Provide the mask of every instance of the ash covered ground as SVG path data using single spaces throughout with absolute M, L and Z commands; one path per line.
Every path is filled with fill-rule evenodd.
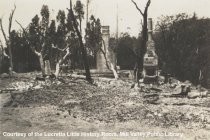
M 1 128 L 1 132 L 14 132 L 18 131 L 23 132 L 78 132 L 147 132 L 172 132 L 183 133 L 183 137 L 168 137 L 172 139 L 210 139 L 210 96 L 197 96 L 193 98 L 185 97 L 171 96 L 178 89 L 165 84 L 159 85 L 145 84 L 140 88 L 131 88 L 132 81 L 128 80 L 116 80 L 108 78 L 94 78 L 94 84 L 90 84 L 84 80 L 83 76 L 70 75 L 62 76 L 61 80 L 45 81 L 34 81 L 35 73 L 29 73 L 25 74 L 20 74 L 15 78 L 1 78 L 0 82 L 1 112 L 0 118 Z M 97 138 L 93 137 L 87 137 L 90 139 L 110 139 L 110 137 L 102 137 Z M 149 137 L 146 139 L 166 139 L 162 137 Z M 128 139 L 128 137 L 115 138 L 112 139 Z M 141 139 L 141 137 L 131 137 L 131 139 Z M 87 138 L 78 137 L 74 139 L 87 139 Z M 3 137 L 3 139 L 11 138 L 13 137 Z

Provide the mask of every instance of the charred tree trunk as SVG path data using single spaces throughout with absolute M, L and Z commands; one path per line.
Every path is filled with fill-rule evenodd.
M 57 79 L 60 72 L 60 67 L 66 60 L 70 54 L 70 51 L 68 47 L 67 50 L 65 51 L 67 51 L 64 57 L 59 60 L 56 65 L 56 70 L 54 74 L 55 74 L 55 75 Z
M 105 59 L 107 68 L 112 71 L 115 78 L 117 80 L 119 77 L 115 68 L 113 64 L 106 56 L 105 52 L 101 49 L 100 50 L 103 54 Z
M 36 51 L 33 52 L 37 55 L 37 56 L 39 60 L 41 70 L 43 77 L 45 74 L 45 69 L 43 57 L 41 53 Z
M 8 48 L 9 54 L 9 58 L 10 64 L 9 73 L 12 74 L 13 68 L 12 52 L 11 47 L 11 36 L 10 38 L 11 34 L 11 30 L 13 17 L 14 13 L 16 9 L 16 7 L 14 4 L 14 8 L 11 13 L 9 19 L 8 35 L 9 36 L 8 39 L 4 31 L 2 23 L 2 19 L 0 19 L 0 25 L 1 23 L 0 27 L 1 25 L 1 30 L 5 40 L 7 48 Z
M 82 36 L 78 28 L 77 22 L 72 8 L 72 1 L 70 0 L 70 7 L 69 11 L 71 15 L 73 21 L 73 25 L 79 39 L 80 51 L 81 49 L 82 57 L 86 73 L 86 80 L 90 82 L 92 82 L 92 78 L 91 77 L 89 65 L 87 57 L 87 52 L 85 48 L 82 40 Z
M 144 56 L 146 52 L 147 35 L 148 34 L 147 25 L 148 9 L 150 5 L 151 1 L 152 0 L 148 0 L 146 6 L 143 13 L 140 8 L 139 8 L 134 0 L 131 0 L 134 5 L 135 5 L 137 10 L 139 11 L 143 18 L 142 33 L 142 38 L 140 52 L 136 54 L 138 54 L 134 70 L 134 79 L 135 83 L 138 83 L 139 85 L 139 80 L 142 74 L 143 70 Z
M 3 50 L 4 52 L 4 50 L 1 40 L 0 41 L 0 75 L 2 71 L 2 65 L 4 54 Z
M 119 78 L 118 74 L 115 68 L 113 63 L 111 62 L 109 58 L 106 57 L 106 54 L 102 48 L 100 46 L 100 51 L 102 52 L 105 59 L 107 68 L 112 71 L 114 76 L 116 80 Z M 105 46 L 104 40 L 102 39 L 103 46 Z
M 30 49 L 35 53 L 39 60 L 41 70 L 43 77 L 45 74 L 45 68 L 43 56 L 41 52 L 36 51 L 34 47 L 31 46 L 29 42 L 28 41 L 28 46 L 30 46 Z M 20 26 L 23 31 L 24 36 L 27 38 L 27 32 L 26 31 L 20 23 L 16 20 L 16 23 Z
M 116 80 L 119 78 L 117 71 L 116 71 L 114 66 L 111 62 L 110 64 L 110 68 L 112 71 Z
M 80 33 L 82 37 L 82 20 L 80 16 L 79 20 L 80 24 L 79 22 Z
M 10 62 L 10 69 L 9 69 L 11 73 L 13 70 L 13 59 L 11 47 L 11 42 L 9 42 L 8 48 L 9 52 L 10 60 L 9 58 Z

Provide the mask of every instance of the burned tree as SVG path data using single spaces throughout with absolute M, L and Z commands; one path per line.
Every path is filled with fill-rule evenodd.
M 60 9 L 56 17 L 58 24 L 59 22 L 57 29 L 56 35 L 54 36 L 56 36 L 55 41 L 56 39 L 55 43 L 52 43 L 52 48 L 55 49 L 55 53 L 57 53 L 53 55 L 55 55 L 56 62 L 56 66 L 55 69 L 56 67 L 55 73 L 54 73 L 56 77 L 58 77 L 61 69 L 61 65 L 65 62 L 70 54 L 69 46 L 68 45 L 66 37 L 67 36 L 66 25 L 65 21 L 66 17 L 65 12 L 61 10 Z M 50 41 L 53 42 L 53 41 L 54 40 Z
M 79 40 L 80 50 L 82 54 L 82 57 L 86 73 L 86 80 L 90 82 L 92 81 L 90 71 L 89 65 L 87 57 L 87 52 L 82 40 L 82 36 L 80 30 L 79 32 L 78 24 L 77 20 L 73 11 L 72 5 L 72 1 L 70 0 L 70 9 L 68 9 L 69 11 L 69 13 L 72 19 L 72 24 L 77 35 Z
M 31 50 L 35 53 L 39 60 L 41 70 L 43 77 L 45 74 L 44 65 L 43 52 L 44 44 L 41 44 L 40 37 L 41 31 L 40 33 L 39 22 L 39 18 L 37 14 L 32 20 L 32 22 L 29 26 L 29 31 L 28 33 L 21 24 L 17 21 L 16 21 L 20 26 L 23 31 L 23 34 L 26 39 L 26 41 Z
M 38 57 L 42 73 L 43 76 L 48 75 L 46 72 L 46 67 L 45 60 L 50 60 L 47 62 L 49 62 L 55 66 L 55 72 L 54 74 L 56 78 L 58 77 L 61 69 L 61 65 L 62 65 L 67 61 L 72 50 L 72 45 L 75 41 L 75 36 L 73 35 L 75 32 L 73 29 L 73 25 L 71 24 L 72 20 L 73 19 L 67 19 L 67 24 L 66 21 L 65 12 L 60 10 L 56 18 L 59 24 L 56 31 L 55 19 L 51 21 L 50 26 L 49 23 L 49 12 L 48 7 L 44 5 L 41 11 L 42 19 L 40 23 L 38 15 L 35 16 L 32 20 L 32 21 L 26 29 L 17 21 L 15 21 L 19 24 L 23 31 L 23 35 L 26 39 L 26 41 L 28 45 L 34 53 Z M 49 74 L 51 75 L 52 73 Z
M 52 45 L 52 49 L 56 49 L 58 52 L 62 52 L 62 53 L 66 52 L 66 54 L 60 59 L 58 61 L 56 65 L 56 69 L 54 75 L 55 73 L 56 78 L 58 77 L 60 70 L 60 66 L 65 62 L 67 58 L 70 54 L 69 47 L 67 47 L 63 49 L 61 49 L 54 45 Z M 20 23 L 16 21 L 21 27 L 23 31 L 23 33 L 27 40 L 27 44 L 29 45 L 31 49 L 39 58 L 40 65 L 42 68 L 42 74 L 44 73 L 45 75 L 44 64 L 43 58 L 41 52 L 37 51 L 33 45 L 31 43 L 33 42 L 30 42 L 30 38 L 28 38 L 27 32 Z
M 45 66 L 44 61 L 48 54 L 46 52 L 48 43 L 47 45 L 47 35 L 49 20 L 49 10 L 47 6 L 45 5 L 43 5 L 40 14 L 41 12 L 42 19 L 40 23 L 39 20 L 40 20 L 37 14 L 34 18 L 33 17 L 31 24 L 30 22 L 28 29 L 29 27 L 28 32 L 24 29 L 20 23 L 16 21 L 21 27 L 25 36 L 27 39 L 27 41 L 28 45 L 31 49 L 36 55 L 38 57 L 41 70 L 43 76 L 45 76 Z
M 5 54 L 4 51 L 5 53 L 3 45 L 0 39 L 0 73 L 2 73 L 2 69 L 3 65 L 2 63 L 5 55 L 3 54 Z
M 19 24 L 23 31 L 23 34 L 26 39 L 26 41 L 28 45 L 34 54 L 38 57 L 41 70 L 43 76 L 45 77 L 46 75 L 47 74 L 49 75 L 50 73 L 46 73 L 45 66 L 46 68 L 45 61 L 45 60 L 49 60 L 50 55 L 49 53 L 52 48 L 52 42 L 50 38 L 53 35 L 49 35 L 53 32 L 49 29 L 51 29 L 51 26 L 49 26 L 49 11 L 48 6 L 44 5 L 43 6 L 41 10 L 41 12 L 42 18 L 41 23 L 37 14 L 32 20 L 28 27 L 28 30 L 23 28 L 23 26 L 17 21 L 15 21 Z M 52 25 L 54 21 L 52 21 L 51 24 Z M 50 66 L 49 64 L 48 67 Z
M 56 68 L 55 73 L 54 73 L 57 78 L 61 70 L 61 66 L 65 63 L 70 59 L 70 56 L 73 52 L 75 48 L 74 47 L 77 41 L 75 36 L 75 32 L 73 28 L 72 19 L 68 13 L 67 20 L 64 19 L 66 19 L 65 12 L 63 11 L 59 11 L 57 18 L 57 20 L 59 23 L 57 30 L 56 37 L 57 38 L 56 45 L 52 45 L 52 49 L 53 48 L 57 50 L 58 59 L 56 63 Z
M 0 22 L 1 30 L 5 40 L 6 46 L 8 49 L 9 55 L 6 56 L 9 56 L 10 64 L 10 69 L 9 67 L 10 75 L 13 70 L 13 61 L 12 57 L 11 42 L 11 30 L 13 18 L 14 13 L 16 9 L 16 5 L 14 5 L 14 8 L 11 12 L 9 19 L 8 35 L 8 38 L 5 32 L 3 26 L 2 19 L 1 17 Z
M 5 47 L 4 49 L 3 44 L 1 40 L 0 41 L 0 56 L 1 58 L 5 57 L 9 58 L 10 57 L 6 54 Z
M 102 27 L 100 21 L 100 19 L 94 19 L 96 18 L 92 15 L 90 18 L 90 22 L 87 23 L 86 34 L 85 38 L 86 40 L 86 45 L 88 48 L 90 52 L 93 56 L 96 63 L 97 54 L 101 52 L 105 60 L 106 66 L 107 69 L 112 71 L 114 75 L 115 79 L 118 79 L 118 75 L 115 69 L 115 66 L 112 61 L 110 57 L 108 57 L 108 53 L 106 47 L 104 39 L 102 37 Z M 110 39 L 109 37 L 108 40 Z
M 81 35 L 82 33 L 82 20 L 84 17 L 84 11 L 83 7 L 84 7 L 80 0 L 77 0 L 76 3 L 75 7 L 74 5 L 75 16 L 77 20 L 78 18 L 79 22 L 79 28 Z
M 133 0 L 131 0 L 132 2 L 135 6 L 138 11 L 139 11 L 140 15 L 142 15 L 143 20 L 141 36 L 142 40 L 141 38 L 141 45 L 140 47 L 142 48 L 139 48 L 137 54 L 136 58 L 136 62 L 134 70 L 134 76 L 135 74 L 134 79 L 137 84 L 138 83 L 143 70 L 143 64 L 144 56 L 146 52 L 146 48 L 147 36 L 148 32 L 147 27 L 148 9 L 150 5 L 151 1 L 152 0 L 148 0 L 145 8 L 143 12 L 138 6 L 137 3 Z

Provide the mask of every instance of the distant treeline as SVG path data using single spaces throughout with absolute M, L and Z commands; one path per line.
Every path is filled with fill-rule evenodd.
M 153 34 L 153 38 L 155 42 L 156 52 L 159 58 L 159 68 L 164 72 L 176 77 L 180 80 L 189 80 L 196 84 L 200 83 L 205 86 L 208 75 L 207 74 L 207 67 L 210 62 L 210 19 L 206 18 L 197 18 L 196 13 L 192 16 L 184 14 L 179 14 L 174 16 L 164 16 L 160 17 L 157 23 Z M 22 30 L 13 30 L 11 36 L 11 45 L 13 57 L 14 69 L 17 72 L 27 72 L 36 70 L 40 70 L 38 59 L 28 46 L 27 40 L 23 34 Z M 141 32 L 138 37 L 132 37 L 127 33 L 123 33 L 117 41 L 114 37 L 110 39 L 110 47 L 114 50 L 117 55 L 117 63 L 121 69 L 133 69 L 136 59 L 135 55 L 136 49 L 140 48 L 141 40 Z M 67 43 L 64 35 L 66 30 L 70 30 L 71 25 L 68 26 L 68 18 L 63 11 L 59 11 L 56 22 L 55 20 L 49 21 L 49 44 L 57 44 L 61 48 Z M 30 38 L 34 45 L 39 45 L 36 39 L 40 37 L 37 28 L 40 27 L 40 18 L 36 15 L 32 20 L 27 29 L 29 35 L 33 34 L 32 38 Z M 76 49 L 78 45 L 77 41 L 73 42 L 69 42 L 73 47 L 71 55 L 69 58 L 73 68 L 81 68 L 82 66 L 80 52 Z M 1 67 L 0 72 L 2 73 L 8 71 L 9 63 L 6 57 L 1 57 Z M 50 60 L 53 68 L 55 61 L 58 56 L 54 55 L 57 51 L 52 49 L 46 57 Z M 91 68 L 95 68 L 95 58 L 91 51 L 87 51 Z

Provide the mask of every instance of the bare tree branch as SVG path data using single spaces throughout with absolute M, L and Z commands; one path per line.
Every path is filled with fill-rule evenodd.
M 6 44 L 7 46 L 8 44 L 8 42 L 7 37 L 3 28 L 2 19 L 1 17 L 0 22 L 1 30 L 5 40 Z
M 134 5 L 135 5 L 136 9 L 140 12 L 143 17 L 147 11 L 149 6 L 150 6 L 151 2 L 151 0 L 148 0 L 146 6 L 144 10 L 144 14 L 142 11 L 138 6 L 136 2 L 133 0 L 131 0 Z
M 16 20 L 15 20 L 18 25 L 20 26 L 23 31 L 24 35 L 28 40 L 29 38 L 27 37 L 27 33 L 25 29 L 21 24 L 22 23 L 20 23 Z M 38 56 L 42 55 L 41 54 L 41 53 L 35 50 L 35 48 L 30 45 L 28 41 L 27 42 L 32 51 Z
M 15 19 L 16 22 L 21 28 L 22 29 L 25 36 L 26 37 L 27 37 L 27 33 L 23 26 L 16 20 Z
M 1 49 L 0 47 L 1 52 L 0 50 L 1 54 L 1 56 L 0 57 L 6 56 L 4 57 L 11 58 L 6 54 L 5 49 L 3 46 L 3 44 L 1 40 L 0 39 L 0 43 Z
M 5 39 L 6 45 L 8 47 L 10 60 L 10 69 L 9 70 L 10 72 L 13 71 L 13 64 L 12 55 L 11 44 L 10 40 L 11 41 L 10 39 L 11 29 L 13 16 L 16 9 L 16 7 L 14 4 L 14 8 L 11 13 L 9 18 L 9 22 L 8 33 L 9 33 L 8 36 L 10 37 L 7 38 L 3 28 L 2 21 L 2 19 L 0 19 L 1 28 L 3 35 Z
M 144 14 L 138 6 L 136 2 L 133 0 L 131 0 L 133 4 L 134 4 L 136 8 L 141 14 L 141 15 L 145 15 Z
M 4 51 L 3 45 L 0 39 L 0 48 L 1 46 L 0 51 L 1 52 L 0 57 L 2 57 L 4 53 Z
M 146 7 L 149 7 L 151 3 L 151 0 L 148 0 Z
M 64 51 L 68 49 L 70 47 L 67 47 L 63 49 L 61 49 L 57 47 L 54 45 L 51 46 L 51 47 L 58 50 L 63 52 Z
M 15 19 L 16 22 L 21 28 L 25 37 L 29 40 L 29 38 L 28 38 L 26 29 L 21 25 L 21 23 L 16 20 Z M 29 46 L 29 42 L 27 40 L 27 42 Z M 35 51 L 33 48 L 32 51 Z M 30 48 L 32 48 L 31 46 Z
M 27 37 L 27 33 L 23 26 L 16 20 L 15 19 L 16 22 L 21 28 L 22 29 L 25 36 L 26 37 Z M 63 49 L 61 49 L 53 45 L 52 44 L 52 48 L 56 49 L 63 52 L 63 51 L 67 50 L 68 47 L 67 47 Z M 40 53 L 36 51 L 33 47 L 30 47 L 32 50 L 36 55 L 40 55 Z
M 151 2 L 151 0 L 148 0 L 144 11 L 144 14 L 147 13 L 148 7 L 150 6 Z
M 109 62 L 106 56 L 106 54 L 104 50 L 100 47 L 100 51 L 103 53 L 106 63 L 107 68 L 110 69 L 109 64 Z M 105 42 L 102 38 L 102 41 L 103 45 L 101 46 L 105 46 Z
M 13 16 L 16 9 L 16 5 L 14 5 L 14 8 L 11 13 L 9 19 L 9 26 L 8 30 L 9 34 L 11 33 L 11 29 Z
M 104 56 L 106 63 L 107 68 L 113 72 L 115 79 L 118 79 L 119 77 L 115 68 L 113 64 L 106 56 L 106 54 L 102 48 L 100 46 L 100 49 Z M 105 42 L 102 38 L 102 42 L 103 46 L 105 46 Z
M 3 45 L 1 39 L 0 41 L 0 45 L 2 50 L 3 50 Z
M 66 53 L 58 62 L 56 65 L 56 69 L 55 73 L 54 73 L 57 78 L 60 72 L 60 68 L 61 70 L 60 66 L 66 61 L 68 57 L 71 53 L 69 47 L 68 47 L 65 49 Z

